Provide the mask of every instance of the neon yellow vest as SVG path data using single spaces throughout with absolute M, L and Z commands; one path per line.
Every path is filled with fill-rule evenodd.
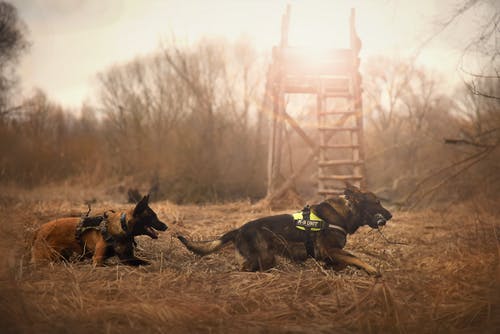
M 302 221 L 303 221 L 303 213 L 304 212 L 300 211 L 293 214 L 293 218 L 296 223 L 296 228 L 297 228 L 301 230 L 306 230 L 306 226 L 297 225 L 297 222 Z M 320 223 L 324 223 L 324 220 L 323 220 L 316 215 L 311 211 L 310 214 L 308 222 L 311 222 L 313 226 L 323 225 Z M 320 227 L 312 227 L 308 230 L 318 232 L 316 231 L 320 231 L 323 229 Z M 307 225 L 307 222 L 303 222 L 306 223 Z

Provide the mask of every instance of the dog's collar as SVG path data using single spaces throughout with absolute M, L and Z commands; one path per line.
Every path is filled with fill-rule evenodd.
M 120 221 L 121 227 L 123 231 L 127 232 L 126 215 L 126 213 L 122 213 L 120 217 Z
M 334 229 L 336 229 L 342 232 L 343 232 L 343 234 L 347 235 L 347 231 L 342 227 L 337 225 L 329 224 L 328 223 L 328 227 Z
M 352 203 L 351 203 L 346 195 L 340 195 L 339 197 L 343 199 L 345 202 L 345 206 L 348 208 L 349 212 L 352 212 Z M 334 229 L 341 231 L 342 233 L 346 235 L 348 234 L 347 230 L 343 227 L 338 225 L 330 224 L 328 224 L 328 227 Z

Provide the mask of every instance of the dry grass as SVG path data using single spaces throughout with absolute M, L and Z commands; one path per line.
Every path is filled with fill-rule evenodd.
M 0 192 L 1 242 L 2 259 L 0 317 L 3 333 L 122 333 L 126 332 L 155 333 L 310 333 L 390 332 L 415 333 L 457 332 L 462 333 L 496 333 L 500 328 L 500 281 L 499 250 L 500 218 L 476 206 L 458 205 L 447 209 L 447 213 L 435 211 L 396 212 L 383 233 L 391 240 L 409 243 L 405 245 L 387 243 L 378 233 L 363 229 L 350 238 L 346 248 L 382 270 L 382 278 L 373 278 L 358 270 L 350 268 L 337 273 L 325 269 L 313 259 L 299 265 L 282 259 L 276 269 L 263 273 L 248 273 L 238 272 L 231 245 L 217 254 L 200 258 L 188 253 L 172 235 L 176 230 L 198 238 L 215 236 L 250 219 L 274 213 L 268 209 L 256 207 L 244 202 L 205 206 L 177 206 L 166 202 L 152 203 L 153 207 L 170 227 L 156 242 L 144 237 L 139 238 L 140 255 L 154 262 L 150 267 L 134 268 L 118 265 L 112 260 L 107 267 L 95 268 L 85 262 L 34 267 L 27 264 L 24 245 L 34 228 L 52 218 L 68 212 L 85 211 L 83 200 L 90 192 L 74 192 L 63 190 L 25 193 Z M 106 207 L 120 207 L 125 205 L 108 200 L 104 194 L 93 195 L 101 199 L 95 206 L 96 213 Z

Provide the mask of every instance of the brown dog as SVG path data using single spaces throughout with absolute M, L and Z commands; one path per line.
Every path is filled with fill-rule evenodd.
M 142 198 L 133 209 L 121 212 L 107 211 L 101 216 L 77 218 L 60 218 L 42 225 L 35 233 L 32 246 L 32 262 L 51 261 L 63 259 L 68 260 L 74 253 L 83 257 L 92 256 L 94 265 L 102 265 L 106 258 L 117 255 L 122 263 L 135 266 L 149 264 L 146 260 L 138 258 L 134 255 L 134 236 L 147 235 L 156 240 L 158 236 L 155 230 L 165 231 L 168 226 L 159 220 L 156 214 L 148 205 L 149 195 Z
M 378 270 L 351 254 L 343 250 L 347 235 L 355 232 L 360 226 L 367 225 L 373 228 L 378 228 L 392 218 L 391 213 L 382 206 L 376 196 L 370 192 L 362 192 L 357 188 L 348 184 L 343 196 L 328 199 L 317 205 L 307 207 L 301 212 L 293 215 L 285 214 L 261 218 L 247 223 L 237 229 L 230 231 L 213 241 L 190 241 L 182 236 L 178 236 L 181 242 L 190 250 L 199 255 L 209 254 L 219 249 L 229 242 L 234 242 L 238 256 L 242 261 L 242 270 L 249 271 L 266 270 L 272 268 L 276 262 L 276 255 L 286 256 L 298 260 L 304 260 L 308 257 L 297 258 L 294 253 L 297 245 L 305 246 L 307 255 L 324 262 L 336 270 L 341 269 L 348 265 L 352 265 L 365 270 L 368 274 L 379 275 Z

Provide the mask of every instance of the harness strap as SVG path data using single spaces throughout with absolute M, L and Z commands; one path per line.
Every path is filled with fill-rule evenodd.
M 112 245 L 115 239 L 108 230 L 108 221 L 106 215 L 92 216 L 88 216 L 88 212 L 87 215 L 81 217 L 80 221 L 77 225 L 75 232 L 75 239 L 79 242 L 82 247 L 84 247 L 83 241 L 81 238 L 84 232 L 88 231 L 90 229 L 96 230 L 100 232 L 103 238 L 108 245 Z M 128 228 L 126 222 L 126 213 L 122 213 L 120 217 L 120 223 L 123 230 L 127 233 Z M 133 240 L 134 246 L 136 246 L 135 240 Z
M 306 230 L 306 234 L 305 249 L 306 247 L 307 256 L 314 258 L 315 256 L 314 244 L 313 241 L 310 230 Z
M 303 220 L 308 221 L 312 220 L 310 218 L 311 213 L 310 208 L 310 207 L 311 206 L 307 205 L 303 208 L 302 213 Z
M 127 232 L 126 215 L 126 213 L 122 213 L 120 218 L 120 222 L 122 230 L 126 232 Z
M 315 253 L 314 248 L 314 244 L 312 239 L 311 232 L 312 226 L 311 228 L 307 228 L 302 226 L 299 227 L 303 227 L 303 228 L 306 233 L 306 238 L 305 245 L 306 251 L 308 256 L 314 258 Z M 302 220 L 307 222 L 312 220 L 310 218 L 311 215 L 310 206 L 306 205 L 302 211 Z
M 101 234 L 108 245 L 112 243 L 114 239 L 112 235 L 108 232 L 107 223 L 108 222 L 107 220 L 103 220 L 100 225 L 99 227 L 100 227 Z
M 104 216 L 103 215 L 93 216 L 88 216 L 88 214 L 82 217 L 77 225 L 75 232 L 75 238 L 82 246 L 83 248 L 83 241 L 81 238 L 84 232 L 91 229 L 101 231 L 102 234 L 102 226 L 105 225 L 106 220 Z

